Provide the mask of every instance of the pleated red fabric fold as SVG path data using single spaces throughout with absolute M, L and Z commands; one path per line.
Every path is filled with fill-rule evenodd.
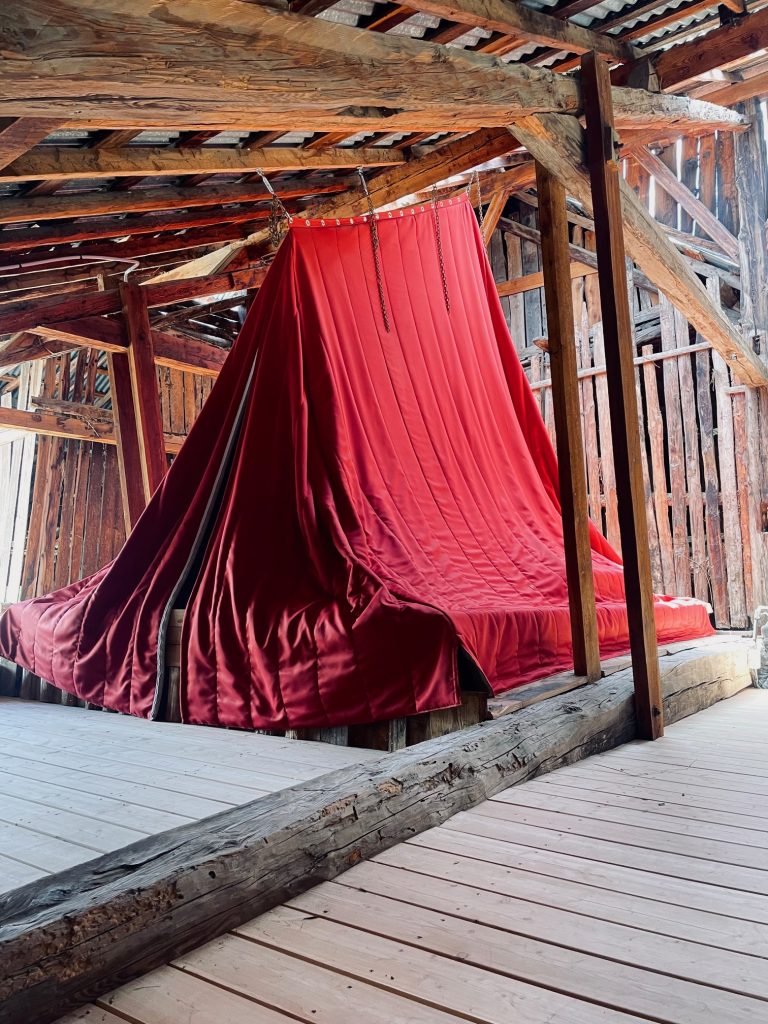
M 181 582 L 187 608 L 182 637 L 182 709 L 184 721 L 244 728 L 293 728 L 361 723 L 441 708 L 458 703 L 457 651 L 460 646 L 476 661 L 495 693 L 564 668 L 570 664 L 569 620 L 555 457 L 535 400 L 512 345 L 473 213 L 465 198 L 379 216 L 380 263 L 390 330 L 385 328 L 368 219 L 293 224 L 205 407 L 159 489 L 117 559 L 94 576 L 59 592 L 11 607 L 0 621 L 0 653 L 86 700 L 145 717 L 157 710 L 164 624 Z M 593 527 L 592 541 L 602 653 L 626 651 L 628 643 L 620 559 Z M 703 603 L 660 596 L 654 604 L 659 638 L 666 643 L 712 632 Z M 446 307 L 440 261 L 442 252 L 450 312 Z

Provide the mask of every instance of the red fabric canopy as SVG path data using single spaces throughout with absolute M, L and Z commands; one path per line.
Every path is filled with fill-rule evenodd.
M 215 387 L 165 480 L 115 561 L 90 578 L 50 595 L 13 606 L 0 621 L 0 653 L 79 697 L 146 718 L 158 710 L 165 626 L 174 602 L 187 605 L 182 641 L 182 712 L 185 721 L 248 728 L 290 728 L 370 722 L 457 704 L 457 649 L 463 645 L 496 693 L 570 665 L 569 621 L 554 451 L 511 342 L 472 209 L 462 198 L 433 205 L 380 215 L 378 223 L 386 309 L 392 330 L 385 329 L 368 219 L 295 223 L 282 246 Z M 592 541 L 602 651 L 612 655 L 628 648 L 621 566 L 607 542 L 593 528 Z M 666 642 L 710 633 L 706 606 L 693 600 L 656 599 L 658 637 Z M 446 309 L 439 255 L 442 248 L 450 311 Z

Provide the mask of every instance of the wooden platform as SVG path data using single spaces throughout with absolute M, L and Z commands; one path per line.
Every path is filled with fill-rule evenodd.
M 120 769 L 119 783 L 140 764 L 161 789 L 209 783 L 238 786 L 240 772 L 262 772 L 266 750 L 282 750 L 283 767 L 296 777 L 300 751 L 310 749 L 339 760 L 352 753 L 358 761 L 201 818 L 25 884 L 0 898 L 0 1024 L 47 1024 L 74 1008 L 171 961 L 363 862 L 493 798 L 504 790 L 634 739 L 635 727 L 632 670 L 625 667 L 599 681 L 507 713 L 498 718 L 391 753 L 377 754 L 274 738 L 128 721 L 135 735 L 119 749 L 94 733 L 97 755 Z M 750 687 L 755 671 L 755 648 L 748 639 L 721 636 L 666 654 L 662 659 L 665 717 L 670 725 Z M 35 705 L 32 714 L 89 716 L 101 729 L 124 728 L 117 716 Z M 224 745 L 243 744 L 239 757 L 199 750 L 192 758 L 186 744 L 202 737 Z M 68 758 L 88 755 L 88 737 L 80 736 L 58 770 L 79 776 L 93 761 L 72 769 Z M 160 732 L 185 741 L 153 754 L 138 738 Z M 53 746 L 56 760 L 64 760 L 50 728 L 35 740 L 45 766 Z M 170 782 L 164 778 L 178 754 L 190 773 Z M 212 765 L 228 770 L 225 780 L 209 778 Z M 222 798 L 240 799 L 232 788 Z M 50 784 L 66 787 L 54 776 Z M 487 821 L 481 811 L 472 818 Z
M 293 899 L 65 1018 L 61 1024 L 177 1024 L 281 1024 L 290 1020 L 321 1024 L 444 1024 L 458 1020 L 492 1024 L 628 1024 L 638 1020 L 682 1024 L 766 1024 L 768 1007 L 768 692 L 751 689 L 670 728 L 665 738 L 653 744 L 632 743 L 513 788 Z
M 126 716 L 15 699 L 0 699 L 0 893 L 182 825 L 188 824 L 350 765 L 360 764 L 379 756 L 376 752 L 321 743 L 288 740 L 233 731 L 150 722 Z

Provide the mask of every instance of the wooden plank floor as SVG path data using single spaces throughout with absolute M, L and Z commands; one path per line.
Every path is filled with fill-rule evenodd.
M 0 699 L 0 893 L 153 835 L 314 778 L 341 767 L 381 756 L 379 752 L 230 731 L 144 721 L 126 716 L 13 699 Z
M 459 1020 L 490 1024 L 619 1024 L 642 1020 L 672 1024 L 767 1024 L 768 1014 L 768 692 L 752 689 L 674 726 L 656 744 L 631 744 L 505 791 L 494 798 L 308 892 L 64 1019 L 89 1024 L 280 1024 L 289 1020 L 327 1024 L 443 1024 Z

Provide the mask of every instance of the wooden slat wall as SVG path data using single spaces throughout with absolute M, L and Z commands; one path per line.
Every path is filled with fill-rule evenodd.
M 19 586 L 6 600 L 10 601 L 43 594 L 92 574 L 116 556 L 125 540 L 116 448 L 105 444 L 30 435 L 8 447 L 26 444 L 30 455 L 26 500 L 21 491 L 18 503 L 22 510 L 15 527 L 22 540 L 10 550 L 11 560 L 16 559 Z M 39 395 L 86 404 L 103 404 L 109 396 L 97 393 L 97 376 L 106 373 L 98 352 L 86 349 L 48 360 L 42 365 L 42 384 L 38 378 L 23 399 Z M 212 387 L 212 379 L 165 368 L 157 369 L 164 430 L 171 435 L 185 437 Z M 20 680 L 20 696 L 52 702 L 80 703 L 27 672 Z M 0 433 L 0 488 L 10 482 Z M 0 540 L 4 529 L 4 512 L 0 514 Z M 0 587 L 6 563 L 0 560 Z
M 738 385 L 724 362 L 688 324 L 664 297 L 631 287 L 633 308 L 642 330 L 658 309 L 659 336 L 641 340 L 636 354 L 648 360 L 636 368 L 641 434 L 645 439 L 643 461 L 654 587 L 660 593 L 693 596 L 711 602 L 718 627 L 746 628 L 756 606 L 768 600 L 768 461 L 762 457 L 759 438 L 768 436 L 768 394 Z M 594 276 L 573 281 L 574 312 L 581 383 L 583 427 L 591 517 L 618 550 L 619 545 L 606 379 L 599 369 L 604 363 L 599 296 Z M 662 152 L 661 159 L 735 235 L 738 231 L 738 206 L 735 189 L 733 139 L 726 135 L 683 140 L 679 152 L 672 145 Z M 546 331 L 541 319 L 543 292 L 536 291 L 504 299 L 507 321 L 551 434 L 548 355 L 532 345 Z M 632 161 L 627 160 L 625 176 L 642 200 L 666 226 L 697 236 L 711 245 L 703 230 Z M 490 252 L 497 281 L 538 270 L 538 248 L 502 230 L 504 247 L 492 242 Z M 537 227 L 537 214 L 529 203 L 511 198 L 505 216 L 529 227 Z M 573 244 L 594 249 L 591 233 L 575 223 L 571 228 Z M 710 292 L 720 301 L 719 280 L 709 281 Z M 695 345 L 690 355 L 679 351 Z M 722 289 L 726 301 L 731 289 Z

